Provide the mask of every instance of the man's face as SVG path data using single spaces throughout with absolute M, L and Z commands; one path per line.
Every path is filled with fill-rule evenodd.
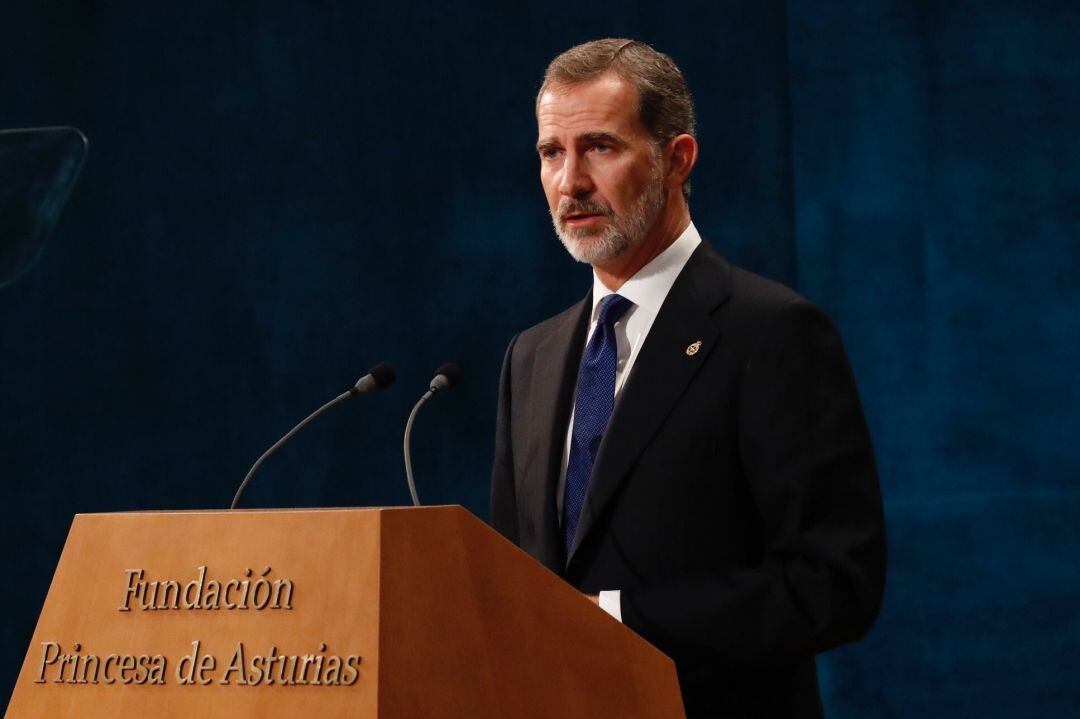
M 638 116 L 636 91 L 616 75 L 606 74 L 584 84 L 551 86 L 541 95 L 537 107 L 539 137 L 537 148 L 541 163 L 541 178 L 556 232 L 571 255 L 581 262 L 603 265 L 642 241 L 664 209 L 666 201 L 658 148 Z

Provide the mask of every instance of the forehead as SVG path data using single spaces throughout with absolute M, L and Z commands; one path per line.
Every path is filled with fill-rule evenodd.
M 610 131 L 625 135 L 641 134 L 645 132 L 638 114 L 636 93 L 633 87 L 614 74 L 607 74 L 587 82 L 571 85 L 554 85 L 544 90 L 537 103 L 538 133 L 541 139 L 599 131 Z

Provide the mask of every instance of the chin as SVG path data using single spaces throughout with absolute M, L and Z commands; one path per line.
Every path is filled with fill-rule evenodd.
M 577 235 L 570 231 L 557 228 L 557 233 L 562 243 L 568 252 L 575 260 L 589 265 L 605 264 L 615 259 L 629 249 L 631 244 L 622 233 L 612 232 L 607 229 L 599 233 L 587 235 Z

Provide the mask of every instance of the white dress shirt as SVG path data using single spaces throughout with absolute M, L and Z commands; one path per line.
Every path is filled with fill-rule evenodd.
M 672 286 L 701 240 L 692 221 L 681 235 L 661 253 L 636 273 L 619 288 L 618 293 L 633 304 L 614 325 L 617 350 L 617 361 L 614 393 L 616 401 L 654 322 Z M 572 412 L 565 439 L 557 497 L 558 511 L 561 522 L 568 461 L 572 436 L 574 418 Z M 594 273 L 591 320 L 586 342 L 590 339 L 596 327 L 600 301 L 612 292 Z M 599 598 L 601 608 L 622 622 L 620 590 L 601 590 Z

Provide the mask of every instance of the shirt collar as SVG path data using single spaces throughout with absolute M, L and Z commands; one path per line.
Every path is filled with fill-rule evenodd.
M 701 242 L 701 238 L 692 221 L 679 237 L 656 257 L 638 271 L 619 288 L 618 294 L 632 302 L 636 306 L 647 310 L 655 315 L 659 310 L 676 279 L 694 251 Z M 594 272 L 594 278 L 592 298 L 592 320 L 596 319 L 599 303 L 604 297 L 614 293 L 601 282 Z

